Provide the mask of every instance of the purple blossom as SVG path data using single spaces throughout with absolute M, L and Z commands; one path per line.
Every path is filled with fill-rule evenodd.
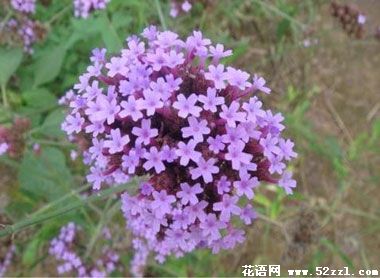
M 158 130 L 154 128 L 151 128 L 151 120 L 149 119 L 143 119 L 141 122 L 141 127 L 133 127 L 132 132 L 132 134 L 136 136 L 137 137 L 136 142 L 136 144 L 142 144 L 149 145 L 152 138 L 156 137 L 158 134 Z
M 205 120 L 198 121 L 195 117 L 192 116 L 188 118 L 189 127 L 186 127 L 181 129 L 183 138 L 193 137 L 196 143 L 197 142 L 202 142 L 203 140 L 203 135 L 209 134 L 210 130 L 207 126 L 207 121 Z
M 9 144 L 8 144 L 4 142 L 5 143 L 0 143 L 0 156 L 4 154 L 8 151 L 9 147 Z
M 209 137 L 207 140 L 207 141 L 209 145 L 209 149 L 215 153 L 216 154 L 217 154 L 222 150 L 226 147 L 225 146 L 222 141 L 222 136 L 218 135 L 214 138 L 215 137 Z
M 183 183 L 179 186 L 181 186 L 181 191 L 180 191 L 176 194 L 179 199 L 180 197 L 182 205 L 187 205 L 185 204 L 190 203 L 192 205 L 198 203 L 198 199 L 196 195 L 203 192 L 203 190 L 198 182 L 197 184 L 196 184 L 192 186 L 186 183 Z
M 154 191 L 152 195 L 154 199 L 151 204 L 151 208 L 155 211 L 156 214 L 162 216 L 165 214 L 170 212 L 172 208 L 171 209 L 171 204 L 175 202 L 176 200 L 175 196 L 169 195 L 167 194 L 166 190 L 161 190 L 160 192 Z
M 215 165 L 216 160 L 212 158 L 206 161 L 206 160 L 201 157 L 198 161 L 197 163 L 197 167 L 190 170 L 191 176 L 191 177 L 194 181 L 200 177 L 202 177 L 205 183 L 210 183 L 213 179 L 212 175 L 217 173 L 219 172 L 219 168 Z
M 225 80 L 227 80 L 228 76 L 227 75 L 224 71 L 224 65 L 220 64 L 215 67 L 214 65 L 210 65 L 208 68 L 208 72 L 205 73 L 205 78 L 214 82 L 214 87 L 217 89 L 223 89 L 226 87 Z
M 187 99 L 183 94 L 181 94 L 177 96 L 177 101 L 173 102 L 173 107 L 179 110 L 178 115 L 183 118 L 187 118 L 189 114 L 194 116 L 199 117 L 201 109 L 201 108 L 195 105 L 198 100 L 198 98 L 195 94 L 191 94 Z
M 185 166 L 187 166 L 190 160 L 195 161 L 193 162 L 197 163 L 201 157 L 201 153 L 194 150 L 197 144 L 198 143 L 194 140 L 190 140 L 187 144 L 183 142 L 179 142 L 178 144 L 178 148 L 176 151 L 177 156 L 180 158 L 180 165 Z
M 128 135 L 126 135 L 122 136 L 119 128 L 111 130 L 110 136 L 110 140 L 106 140 L 103 145 L 107 148 L 109 148 L 109 152 L 112 154 L 119 152 L 121 152 L 124 148 L 130 141 L 130 139 Z
M 248 82 L 249 76 L 249 74 L 245 72 L 238 69 L 235 69 L 231 67 L 227 67 L 227 71 L 226 75 L 230 85 L 233 86 L 235 86 L 242 90 L 244 90 L 249 87 L 252 85 Z
M 144 97 L 139 104 L 139 108 L 144 109 L 146 110 L 147 116 L 153 116 L 156 110 L 163 107 L 163 103 L 160 95 L 151 90 L 145 90 L 143 94 L 145 96 Z
M 297 187 L 296 186 L 296 182 L 293 178 L 292 180 L 292 173 L 288 171 L 285 171 L 283 175 L 279 181 L 279 186 L 283 188 L 286 192 L 288 194 L 292 194 L 293 192 L 293 188 Z
M 149 170 L 152 168 L 154 168 L 157 174 L 165 170 L 165 166 L 163 162 L 162 161 L 162 153 L 158 151 L 156 147 L 151 147 L 149 151 L 144 154 L 144 158 L 147 160 L 143 165 L 143 166 L 145 170 Z
M 254 91 L 258 90 L 265 93 L 266 94 L 270 94 L 271 90 L 271 89 L 265 86 L 266 82 L 264 78 L 260 77 L 255 74 L 253 78 L 253 82 L 252 86 Z
M 119 114 L 120 117 L 124 118 L 129 116 L 134 120 L 132 121 L 137 121 L 143 117 L 143 113 L 138 109 L 138 103 L 135 98 L 134 96 L 129 96 L 127 101 L 123 101 L 119 104 L 122 108 L 121 112 Z
M 236 190 L 236 194 L 239 196 L 243 196 L 244 194 L 249 200 L 253 199 L 254 195 L 253 189 L 259 185 L 259 181 L 258 181 L 257 177 L 252 177 L 248 174 L 244 174 L 246 175 L 240 175 L 240 180 L 234 182 L 234 186 Z
M 209 214 L 208 214 L 206 218 L 201 222 L 200 227 L 203 231 L 203 235 L 206 236 L 210 235 L 210 239 L 213 240 L 219 239 L 221 237 L 220 230 L 226 228 L 227 226 L 225 223 L 218 220 L 215 214 L 211 213 Z
M 253 219 L 257 218 L 257 216 L 254 210 L 253 209 L 252 205 L 249 204 L 241 210 L 240 218 L 243 220 L 246 225 L 250 225 L 251 224 Z
M 228 151 L 226 155 L 225 154 L 225 159 L 231 161 L 232 165 L 232 169 L 239 170 L 241 166 L 245 165 L 250 164 L 251 161 L 253 157 L 251 154 L 246 153 L 243 151 L 245 147 L 245 143 L 241 141 L 238 141 L 237 143 L 228 146 Z
M 217 97 L 216 94 L 216 90 L 213 88 L 208 88 L 207 93 L 207 95 L 200 95 L 198 98 L 198 99 L 202 104 L 203 102 L 203 108 L 204 110 L 208 110 L 212 112 L 216 112 L 217 110 L 217 106 L 221 105 L 225 103 L 225 101 L 223 97 Z
M 220 220 L 224 221 L 226 222 L 230 220 L 232 214 L 238 215 L 240 213 L 241 209 L 236 205 L 238 201 L 238 197 L 234 196 L 232 197 L 226 194 L 224 194 L 221 201 L 216 203 L 214 203 L 213 208 L 214 211 L 220 211 Z
M 217 188 L 218 194 L 222 195 L 226 192 L 230 192 L 231 188 L 231 183 L 228 179 L 227 176 L 222 176 L 217 183 Z
M 227 125 L 231 127 L 236 127 L 236 122 L 245 122 L 246 120 L 246 113 L 244 112 L 239 112 L 240 105 L 238 102 L 234 101 L 230 104 L 229 108 L 227 105 L 222 105 L 222 112 L 219 113 L 220 117 L 221 118 L 227 121 Z

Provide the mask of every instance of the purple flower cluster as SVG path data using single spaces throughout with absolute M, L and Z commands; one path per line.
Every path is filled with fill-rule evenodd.
M 74 14 L 76 17 L 87 18 L 92 11 L 105 9 L 110 0 L 73 0 L 74 10 Z
M 73 250 L 75 245 L 74 240 L 79 228 L 78 226 L 71 222 L 62 227 L 58 236 L 51 241 L 50 246 L 49 253 L 56 258 L 56 260 L 60 261 L 60 265 L 56 268 L 59 275 L 70 273 L 75 273 L 79 277 L 107 277 L 114 271 L 119 260 L 119 257 L 117 253 L 111 249 L 107 247 L 102 250 L 102 257 L 95 261 L 95 266 L 91 267 L 87 267 L 77 253 Z M 109 232 L 106 228 L 103 232 L 103 236 L 107 239 L 110 237 Z
M 24 13 L 35 13 L 35 10 L 36 0 L 11 0 L 11 4 L 12 8 L 19 12 Z
M 184 0 L 172 0 L 170 4 L 170 16 L 174 18 L 181 14 L 182 13 L 187 13 L 192 9 L 192 5 L 190 1 L 188 0 L 182 1 Z
M 15 245 L 12 244 L 9 248 L 5 255 L 4 259 L 2 263 L 0 263 L 0 277 L 4 277 L 4 275 L 6 272 L 11 262 L 16 249 Z
M 133 269 L 135 274 L 141 274 L 140 270 L 150 251 L 155 252 L 157 260 L 162 262 L 168 254 L 180 256 L 197 248 L 205 247 L 217 252 L 221 249 L 229 249 L 244 241 L 244 232 L 237 223 L 250 224 L 255 217 L 255 212 L 249 202 L 254 198 L 254 190 L 262 182 L 276 183 L 290 194 L 296 185 L 291 173 L 286 170 L 286 163 L 298 155 L 293 151 L 294 144 L 291 140 L 282 138 L 281 133 L 285 128 L 282 115 L 264 109 L 258 93 L 269 94 L 271 90 L 267 87 L 265 79 L 256 75 L 252 77 L 246 72 L 220 63 L 222 58 L 232 55 L 232 51 L 219 44 L 214 45 L 197 30 L 185 40 L 181 40 L 177 34 L 170 31 L 159 32 L 153 25 L 143 31 L 142 38 L 134 36 L 127 39 L 127 47 L 117 56 L 106 59 L 106 49 L 95 49 L 91 58 L 92 63 L 74 86 L 61 101 L 71 108 L 62 126 L 72 140 L 88 140 L 88 146 L 83 153 L 85 162 L 91 166 L 87 178 L 97 190 L 105 183 L 114 184 L 126 182 L 131 176 L 147 176 L 149 180 L 142 183 L 136 196 L 125 193 L 122 197 L 122 209 L 128 225 L 135 237 L 134 246 L 136 250 Z
M 0 156 L 6 154 L 6 152 L 7 152 L 9 148 L 9 144 L 5 142 L 1 143 L 0 144 Z

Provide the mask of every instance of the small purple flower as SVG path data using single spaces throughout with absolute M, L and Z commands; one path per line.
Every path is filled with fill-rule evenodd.
M 171 209 L 171 204 L 175 202 L 176 198 L 172 195 L 168 195 L 166 190 L 161 190 L 160 192 L 154 191 L 152 194 L 154 199 L 151 204 L 151 208 L 154 210 L 157 215 L 162 216 L 165 214 L 170 212 L 172 208 Z
M 257 117 L 261 117 L 261 118 L 265 117 L 266 114 L 265 111 L 261 109 L 262 106 L 262 102 L 258 101 L 257 97 L 253 97 L 251 98 L 250 98 L 248 103 L 244 103 L 242 106 L 242 107 L 247 113 L 247 120 L 256 123 L 257 119 Z
M 162 147 L 161 151 L 162 155 L 162 159 L 170 163 L 176 160 L 178 157 L 174 148 L 170 148 L 170 147 L 166 145 Z
M 235 86 L 242 90 L 244 90 L 252 85 L 248 82 L 249 76 L 249 74 L 245 72 L 231 67 L 227 67 L 227 71 L 226 75 L 230 85 Z
M 203 135 L 209 134 L 210 130 L 207 126 L 207 121 L 205 120 L 198 121 L 195 117 L 192 116 L 188 118 L 189 127 L 185 127 L 181 129 L 183 137 L 185 138 L 192 137 L 194 138 L 195 142 L 202 142 L 203 140 Z
M 165 166 L 163 162 L 162 161 L 162 156 L 161 152 L 158 151 L 156 147 L 151 147 L 149 151 L 144 154 L 144 158 L 147 160 L 143 165 L 144 169 L 149 170 L 153 168 L 155 169 L 155 171 L 157 174 L 165 170 Z
M 252 177 L 248 174 L 245 175 L 241 176 L 240 175 L 240 180 L 234 182 L 234 186 L 236 190 L 236 194 L 239 196 L 245 195 L 249 200 L 253 199 L 254 195 L 253 189 L 259 185 L 259 181 L 258 181 L 257 177 Z
M 224 66 L 221 64 L 220 64 L 215 67 L 214 65 L 210 65 L 208 68 L 209 71 L 205 73 L 205 78 L 214 82 L 214 87 L 217 89 L 223 89 L 226 87 L 225 80 L 227 79 L 227 75 L 224 71 Z
M 134 120 L 132 121 L 137 121 L 143 117 L 143 113 L 138 109 L 138 103 L 135 98 L 134 96 L 129 96 L 127 101 L 123 101 L 119 104 L 122 108 L 121 112 L 119 114 L 120 117 L 124 118 L 129 116 Z
M 241 166 L 245 165 L 250 164 L 251 161 L 253 157 L 251 154 L 246 153 L 243 151 L 245 147 L 245 143 L 241 141 L 238 141 L 237 143 L 228 146 L 228 151 L 225 156 L 225 159 L 231 161 L 232 165 L 232 169 L 239 170 Z
M 194 150 L 197 144 L 198 143 L 194 140 L 189 140 L 188 144 L 181 142 L 178 143 L 178 148 L 176 151 L 177 156 L 180 158 L 180 165 L 185 166 L 187 166 L 190 160 L 195 161 L 193 162 L 197 163 L 201 157 L 201 153 Z
M 252 205 L 249 204 L 241 210 L 240 218 L 243 220 L 246 225 L 250 225 L 251 224 L 253 219 L 257 218 L 257 215 L 253 209 Z
M 213 240 L 219 239 L 221 237 L 220 230 L 225 228 L 228 226 L 223 222 L 219 221 L 213 213 L 211 213 L 207 215 L 207 217 L 201 222 L 200 226 L 203 230 L 203 235 L 206 236 L 210 235 L 210 239 Z
M 123 155 L 122 158 L 122 167 L 128 171 L 128 174 L 134 174 L 137 166 L 139 166 L 140 162 L 140 157 L 137 155 L 135 150 L 130 150 L 128 154 L 129 155 Z
M 213 178 L 212 175 L 217 173 L 219 172 L 219 168 L 218 167 L 214 165 L 216 161 L 215 159 L 211 158 L 210 159 L 206 161 L 202 156 L 198 161 L 197 163 L 197 167 L 190 170 L 191 176 L 194 181 L 200 177 L 202 177 L 205 183 L 207 183 L 212 182 Z
M 231 188 L 231 183 L 226 176 L 222 176 L 217 183 L 217 188 L 218 194 L 223 195 L 226 191 L 226 193 L 230 192 Z
M 188 206 L 185 208 L 185 212 L 188 214 L 190 223 L 194 223 L 196 219 L 199 219 L 201 221 L 205 220 L 206 214 L 204 210 L 207 206 L 208 203 L 205 201 L 203 200 L 197 203 L 198 204 Z
M 225 146 L 222 141 L 222 136 L 218 135 L 214 138 L 215 137 L 209 137 L 207 140 L 207 141 L 209 145 L 209 149 L 216 154 L 217 154 L 225 148 Z
M 199 101 L 203 103 L 203 109 L 208 110 L 212 112 L 216 112 L 217 110 L 217 106 L 221 105 L 225 103 L 225 101 L 223 97 L 217 97 L 216 94 L 216 90 L 213 88 L 208 88 L 207 92 L 207 96 L 203 95 L 201 95 L 198 97 Z
M 6 153 L 9 148 L 9 144 L 5 143 L 0 143 L 0 156 Z
M 293 192 L 293 188 L 297 187 L 296 186 L 296 182 L 293 178 L 292 180 L 292 173 L 288 171 L 285 171 L 283 175 L 279 181 L 279 186 L 285 189 L 286 193 L 288 194 L 292 194 Z
M 136 144 L 142 144 L 149 145 L 152 138 L 156 137 L 158 134 L 158 130 L 154 128 L 151 128 L 151 120 L 149 119 L 143 119 L 141 122 L 141 128 L 139 127 L 133 127 L 132 132 L 132 134 L 136 136 L 137 137 L 136 142 Z
M 281 154 L 281 149 L 277 146 L 278 142 L 278 138 L 276 137 L 272 137 L 271 133 L 266 136 L 268 137 L 262 138 L 260 140 L 260 145 L 264 148 L 264 152 L 263 152 L 266 157 L 272 157 L 274 153 L 275 154 L 277 155 Z
M 199 202 L 198 201 L 196 194 L 202 193 L 203 191 L 199 183 L 196 184 L 192 186 L 186 183 L 183 183 L 180 185 L 182 190 L 177 193 L 177 197 L 181 199 L 181 203 L 184 205 L 188 204 L 189 203 L 192 205 L 194 205 Z
M 198 98 L 195 94 L 191 94 L 187 99 L 183 94 L 181 94 L 177 96 L 177 101 L 173 102 L 173 107 L 179 110 L 178 115 L 183 118 L 187 118 L 189 114 L 195 116 L 195 117 L 199 117 L 201 109 L 201 108 L 195 105 L 198 100 Z
M 82 127 L 85 121 L 78 112 L 74 116 L 70 115 L 67 116 L 65 121 L 62 125 L 62 129 L 68 133 L 69 134 L 75 133 L 79 133 L 82 129 Z
M 229 108 L 227 105 L 222 105 L 222 110 L 219 114 L 221 118 L 226 120 L 227 121 L 227 125 L 231 127 L 236 127 L 236 122 L 245 122 L 246 120 L 246 113 L 244 112 L 239 112 L 240 105 L 238 102 L 234 101 L 230 104 Z
M 289 139 L 286 140 L 281 138 L 280 140 L 279 138 L 279 146 L 281 150 L 282 154 L 286 160 L 290 160 L 297 157 L 297 153 L 293 151 L 294 143 Z
M 224 221 L 226 222 L 230 220 L 231 216 L 231 214 L 239 215 L 241 210 L 237 205 L 238 199 L 236 196 L 232 197 L 226 194 L 224 194 L 222 198 L 222 201 L 215 203 L 214 202 L 213 209 L 215 211 L 220 211 L 220 220 Z
M 221 44 L 216 44 L 216 46 L 210 46 L 209 50 L 213 59 L 213 63 L 217 63 L 222 58 L 224 58 L 232 55 L 232 50 L 224 50 L 224 46 Z
M 140 108 L 146 110 L 147 116 L 151 116 L 154 115 L 155 111 L 158 109 L 163 107 L 163 103 L 161 99 L 161 96 L 151 90 L 145 90 L 143 94 L 144 95 L 144 99 L 142 99 L 139 105 Z
M 130 141 L 130 139 L 128 135 L 126 135 L 122 136 L 119 128 L 111 130 L 110 136 L 110 140 L 106 140 L 103 145 L 107 148 L 109 148 L 109 152 L 112 154 L 119 152 L 121 152 L 124 148 L 124 146 L 128 144 Z
M 258 90 L 265 93 L 266 94 L 270 94 L 271 90 L 271 89 L 265 86 L 266 82 L 264 78 L 260 77 L 255 74 L 253 78 L 253 82 L 252 86 L 254 91 Z

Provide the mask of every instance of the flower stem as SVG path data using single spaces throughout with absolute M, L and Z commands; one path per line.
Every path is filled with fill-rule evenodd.
M 128 188 L 133 186 L 139 181 L 134 180 L 129 183 L 122 185 L 109 188 L 101 191 L 97 194 L 95 194 L 83 200 L 78 200 L 67 206 L 61 209 L 58 209 L 55 211 L 41 215 L 36 216 L 31 218 L 27 218 L 16 223 L 12 225 L 3 225 L 3 229 L 0 232 L 0 238 L 5 236 L 10 235 L 25 229 L 26 228 L 46 221 L 60 216 L 84 206 L 96 201 L 101 200 L 112 195 L 116 193 L 120 193 L 124 191 Z
M 164 15 L 163 14 L 160 2 L 158 1 L 160 0 L 155 0 L 155 3 L 156 7 L 162 27 L 165 30 L 167 30 L 167 27 Z
M 9 104 L 8 103 L 6 89 L 5 85 L 1 85 L 1 87 L 2 99 L 4 108 L 8 108 Z

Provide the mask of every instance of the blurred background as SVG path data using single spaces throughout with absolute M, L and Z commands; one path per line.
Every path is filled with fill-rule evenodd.
M 112 52 L 117 52 L 128 35 L 140 33 L 148 24 L 163 25 L 184 36 L 198 28 L 215 43 L 223 43 L 235 53 L 225 61 L 252 73 L 263 75 L 272 91 L 272 95 L 264 97 L 265 105 L 284 114 L 287 128 L 286 135 L 295 141 L 298 157 L 292 168 L 298 182 L 296 193 L 291 196 L 272 186 L 261 186 L 253 202 L 260 216 L 252 225 L 246 228 L 247 240 L 240 248 L 214 255 L 207 251 L 198 251 L 179 259 L 174 258 L 162 265 L 150 262 L 145 271 L 146 276 L 242 276 L 242 265 L 281 265 L 282 271 L 289 269 L 313 269 L 317 266 L 329 266 L 332 270 L 347 267 L 354 272 L 363 269 L 380 269 L 380 51 L 380 0 L 345 1 L 283 0 L 260 1 L 256 0 L 206 0 L 192 1 L 193 9 L 174 18 L 169 15 L 170 1 L 112 0 L 105 10 L 95 12 L 86 19 L 73 18 L 71 1 L 40 0 L 34 19 L 38 21 L 38 37 L 33 47 L 33 54 L 18 52 L 16 42 L 0 32 L 0 72 L 1 91 L 6 91 L 8 105 L 0 108 L 0 133 L 7 128 L 14 143 L 12 154 L 0 157 L 0 224 L 9 224 L 40 215 L 53 207 L 57 209 L 81 199 L 80 193 L 87 192 L 84 176 L 87 170 L 73 151 L 75 147 L 68 142 L 59 127 L 64 115 L 56 101 L 77 81 L 77 77 L 86 69 L 90 51 L 96 47 L 105 47 Z M 115 275 L 128 275 L 129 261 L 132 255 L 130 236 L 125 230 L 122 216 L 117 212 L 104 218 L 104 203 L 98 201 L 26 229 L 0 240 L 0 263 L 12 243 L 17 248 L 7 273 L 13 276 L 39 276 L 56 275 L 55 262 L 48 255 L 49 242 L 66 222 L 73 221 L 83 226 L 84 234 L 79 240 L 81 248 L 86 251 L 92 239 L 97 239 L 98 223 L 109 227 L 113 234 L 111 245 L 120 253 L 122 265 Z M 6 0 L 0 0 L 0 20 L 6 20 L 5 4 Z M 95 254 L 102 248 L 100 239 L 91 248 Z M 16 64 L 8 79 L 6 72 Z M 68 196 L 63 202 L 59 201 L 61 196 Z

